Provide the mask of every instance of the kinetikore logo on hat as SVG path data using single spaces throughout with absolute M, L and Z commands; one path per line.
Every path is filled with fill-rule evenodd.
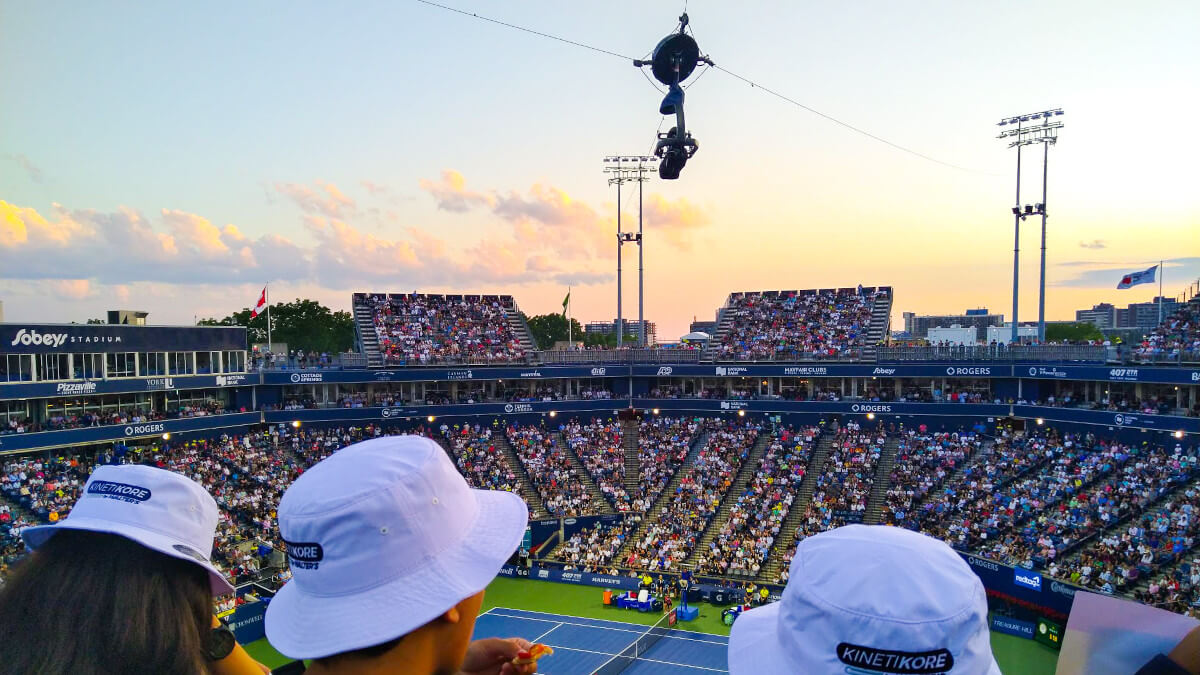
M 932 675 L 949 671 L 954 667 L 954 658 L 950 651 L 946 649 L 918 652 L 910 652 L 880 649 L 841 642 L 837 647 L 838 659 L 852 668 L 847 668 L 849 672 L 885 673 L 889 675 Z
M 311 542 L 298 543 L 285 541 L 288 557 L 292 566 L 302 569 L 317 569 L 324 556 L 323 549 L 319 543 Z

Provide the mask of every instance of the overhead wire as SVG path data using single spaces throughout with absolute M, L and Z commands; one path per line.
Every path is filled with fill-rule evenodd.
M 889 140 L 825 113 L 719 65 L 711 64 L 700 73 L 701 76 L 710 69 L 715 68 L 755 88 L 765 92 L 810 113 L 871 139 L 908 154 L 943 166 L 970 173 L 989 175 L 993 174 L 947 162 Z M 633 62 L 633 58 L 616 52 L 573 40 L 564 37 L 470 12 L 429 0 L 415 0 L 416 2 L 487 22 L 618 58 Z M 664 93 L 645 74 L 644 70 L 639 68 L 643 75 L 659 93 Z M 686 86 L 689 87 L 696 82 L 700 76 Z M 685 0 L 685 14 L 688 0 Z M 688 29 L 694 33 L 689 24 Z
M 947 162 L 898 144 L 815 109 L 772 89 L 734 72 L 722 66 L 713 64 L 713 67 L 741 81 L 802 109 L 845 128 L 901 151 L 935 163 L 962 171 L 974 173 L 987 173 Z
M 568 44 L 591 50 L 600 53 L 632 61 L 632 57 L 591 45 L 555 35 L 539 31 L 526 27 L 510 23 L 428 0 L 414 0 L 417 2 L 488 22 Z

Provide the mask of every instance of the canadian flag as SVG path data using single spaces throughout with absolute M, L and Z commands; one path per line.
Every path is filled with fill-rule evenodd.
M 267 290 L 265 286 L 252 312 L 251 318 L 257 317 L 260 313 L 264 312 L 267 306 Z

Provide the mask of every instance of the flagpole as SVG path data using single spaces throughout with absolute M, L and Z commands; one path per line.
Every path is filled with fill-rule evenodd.
M 272 352 L 271 325 L 270 311 L 269 290 L 269 283 L 264 286 L 264 295 L 266 299 L 267 333 L 267 350 Z
M 1160 260 L 1158 272 L 1159 280 L 1158 307 L 1158 325 L 1161 326 L 1163 319 L 1163 304 L 1162 299 L 1163 277 L 1164 273 L 1162 260 Z
M 569 339 L 568 340 L 568 349 L 573 349 L 573 327 L 571 322 L 570 301 L 571 288 L 569 285 L 567 300 L 567 315 Z

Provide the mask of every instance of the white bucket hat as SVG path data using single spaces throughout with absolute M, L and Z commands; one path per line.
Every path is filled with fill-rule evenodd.
M 294 659 L 319 658 L 381 644 L 413 631 L 486 587 L 518 546 L 528 525 L 528 510 L 523 500 L 513 493 L 471 489 L 440 446 L 426 437 L 409 435 L 375 438 L 347 447 L 315 465 L 294 482 L 281 499 L 278 511 L 280 532 L 285 541 L 293 577 L 269 603 L 264 625 L 271 646 Z
M 55 524 L 25 528 L 21 534 L 29 549 L 37 549 L 58 532 L 65 529 L 91 531 L 118 535 L 168 556 L 197 563 L 208 571 L 213 596 L 232 593 L 234 588 L 210 559 L 218 521 L 217 503 L 203 487 L 181 474 L 145 465 L 108 465 L 98 467 L 92 472 L 79 498 L 66 518 Z
M 845 672 L 860 675 L 1001 675 L 991 651 L 986 596 L 981 582 L 961 557 L 945 543 L 925 535 L 897 527 L 850 525 L 803 539 L 791 564 L 789 581 L 779 602 L 744 612 L 733 625 L 729 643 L 728 660 L 731 675 L 780 675 Z

